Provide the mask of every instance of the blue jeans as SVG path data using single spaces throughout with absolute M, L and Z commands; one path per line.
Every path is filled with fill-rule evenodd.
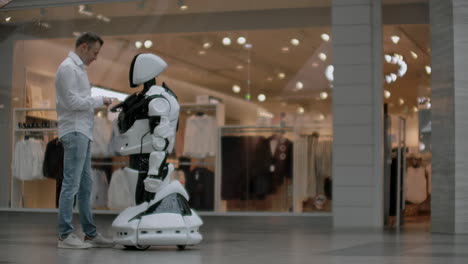
M 83 232 L 90 237 L 95 237 L 97 233 L 91 209 L 91 193 L 93 183 L 91 165 L 91 158 L 90 141 L 84 134 L 77 132 L 72 132 L 61 137 L 60 140 L 64 148 L 64 158 L 63 181 L 59 200 L 58 229 L 59 237 L 64 238 L 74 231 L 72 223 L 73 217 L 73 204 L 76 195 L 78 204 L 80 220 Z

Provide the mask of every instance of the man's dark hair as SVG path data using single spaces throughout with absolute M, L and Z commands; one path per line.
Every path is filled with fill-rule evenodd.
M 82 34 L 81 34 L 76 41 L 75 47 L 77 47 L 84 43 L 89 44 L 87 45 L 92 45 L 97 42 L 99 42 L 101 46 L 102 46 L 104 42 L 101 37 L 94 33 L 90 32 L 86 32 Z

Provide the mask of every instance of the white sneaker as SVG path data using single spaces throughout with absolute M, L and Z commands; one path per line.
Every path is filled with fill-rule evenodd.
M 112 247 L 114 246 L 114 242 L 112 240 L 104 238 L 101 234 L 97 233 L 96 237 L 92 238 L 85 237 L 85 243 L 89 243 L 92 247 Z
M 58 248 L 69 249 L 87 249 L 92 247 L 93 246 L 89 243 L 84 242 L 78 237 L 75 234 L 71 233 L 65 239 L 61 240 L 59 238 L 58 244 Z

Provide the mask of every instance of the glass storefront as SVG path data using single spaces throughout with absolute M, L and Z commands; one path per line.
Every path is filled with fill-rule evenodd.
M 12 167 L 8 178 L 10 207 L 15 208 L 55 208 L 60 187 L 59 156 L 50 156 L 57 138 L 55 104 L 55 73 L 58 66 L 73 48 L 77 35 L 92 30 L 103 37 L 104 45 L 97 60 L 86 69 L 95 92 L 118 92 L 124 97 L 140 89 L 130 89 L 128 79 L 130 62 L 136 54 L 150 52 L 161 56 L 170 65 L 157 80 L 158 85 L 164 82 L 177 94 L 181 108 L 176 146 L 168 161 L 175 165 L 176 171 L 171 177 L 182 182 L 191 197 L 190 205 L 197 210 L 212 212 L 267 212 L 290 213 L 332 212 L 332 95 L 333 81 L 331 21 L 330 1 L 186 1 L 149 1 L 141 0 L 2 11 L 1 27 L 8 30 L 1 42 L 12 53 L 11 76 L 11 147 Z M 129 162 L 128 157 L 119 156 L 113 148 L 113 122 L 117 115 L 103 110 L 96 111 L 92 161 L 94 172 L 93 208 L 105 210 L 120 210 L 134 202 L 133 178 L 124 170 Z M 209 119 L 213 125 L 209 133 L 193 128 L 199 119 Z M 30 170 L 23 170 L 24 162 L 36 165 Z M 206 139 L 207 144 L 196 145 Z

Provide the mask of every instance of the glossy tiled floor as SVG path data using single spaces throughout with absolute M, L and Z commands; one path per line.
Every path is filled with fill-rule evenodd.
M 410 264 L 435 263 L 447 264 L 452 263 L 468 264 L 468 235 L 454 235 L 432 234 L 427 231 L 427 226 L 415 225 L 399 232 L 388 230 L 331 230 L 330 217 L 321 217 L 261 216 L 257 217 L 227 216 L 204 216 L 205 225 L 201 229 L 205 238 L 200 245 L 179 251 L 172 247 L 153 247 L 146 251 L 130 251 L 117 247 L 109 249 L 69 250 L 57 249 L 55 231 L 56 214 L 52 213 L 26 213 L 0 212 L 0 264 L 9 263 L 97 263 L 101 264 L 112 263 L 159 263 L 163 264 L 182 263 L 215 263 L 226 264 L 253 263 L 257 264 L 292 263 L 318 263 L 375 264 L 406 263 Z M 115 215 L 96 215 L 96 221 L 101 233 L 106 234 L 110 233 L 109 226 Z

